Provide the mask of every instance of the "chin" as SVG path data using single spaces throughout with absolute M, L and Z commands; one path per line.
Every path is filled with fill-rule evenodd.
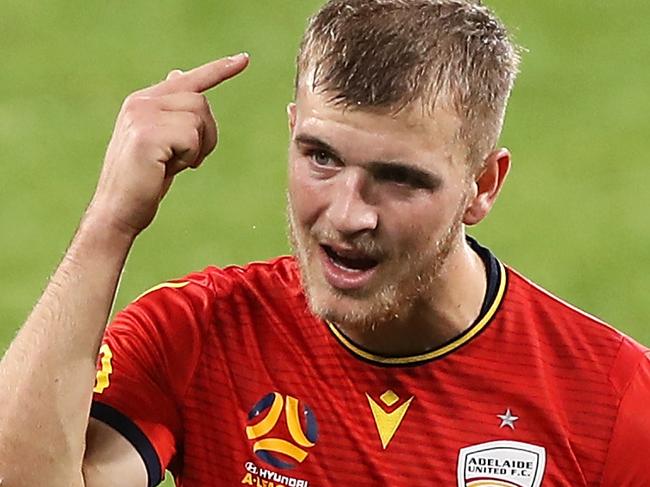
M 379 325 L 397 319 L 408 312 L 410 299 L 405 296 L 400 296 L 399 287 L 395 285 L 385 286 L 381 289 L 374 292 L 357 293 L 353 295 L 332 288 L 324 283 L 316 283 L 303 273 L 304 286 L 311 313 L 324 320 L 348 329 L 373 329 Z
M 423 295 L 427 296 L 437 273 L 430 271 L 437 267 L 427 260 L 427 265 L 423 267 L 430 272 L 420 272 L 408 266 L 400 265 L 391 265 L 378 271 L 371 282 L 363 288 L 352 290 L 341 290 L 330 285 L 325 279 L 317 259 L 312 258 L 314 251 L 306 246 L 294 246 L 294 254 L 298 263 L 304 290 L 310 310 L 314 315 L 343 329 L 365 331 L 374 329 L 387 323 L 407 319 Z M 412 259 L 405 259 L 406 263 Z

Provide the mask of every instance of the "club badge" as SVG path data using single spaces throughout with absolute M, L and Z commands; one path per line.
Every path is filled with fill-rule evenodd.
M 495 441 L 466 447 L 460 450 L 457 471 L 458 487 L 540 487 L 544 474 L 546 462 L 546 453 L 543 447 L 515 441 Z

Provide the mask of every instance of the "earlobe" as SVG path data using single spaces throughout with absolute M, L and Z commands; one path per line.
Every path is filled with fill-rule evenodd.
M 476 178 L 474 182 L 474 193 L 473 197 L 469 202 L 464 215 L 463 223 L 467 225 L 475 225 L 482 221 L 488 214 L 492 208 L 500 192 L 511 166 L 511 155 L 508 150 L 502 148 L 493 152 L 486 158 L 483 170 Z
M 287 105 L 287 110 L 288 124 L 290 132 L 291 133 L 293 133 L 295 127 L 296 121 L 296 105 L 293 101 Z

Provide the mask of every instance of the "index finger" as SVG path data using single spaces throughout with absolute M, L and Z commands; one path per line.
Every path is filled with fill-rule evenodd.
M 150 95 L 161 95 L 179 92 L 190 92 L 201 93 L 212 88 L 242 72 L 249 65 L 249 56 L 246 52 L 237 55 L 219 59 L 195 68 L 182 74 L 163 81 L 143 91 Z

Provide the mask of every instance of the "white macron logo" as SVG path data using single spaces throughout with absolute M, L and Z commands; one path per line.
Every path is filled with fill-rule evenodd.
M 494 441 L 462 448 L 459 453 L 458 469 L 457 473 L 458 487 L 540 487 L 544 474 L 546 462 L 546 453 L 543 447 L 515 441 Z

